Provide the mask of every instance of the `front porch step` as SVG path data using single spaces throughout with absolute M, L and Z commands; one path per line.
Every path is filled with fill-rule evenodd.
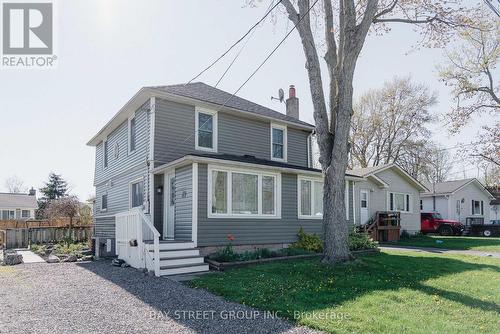
M 186 249 L 170 250 L 160 250 L 160 260 L 169 258 L 190 257 L 195 257 L 200 256 L 199 251 L 198 249 L 194 248 L 190 249 Z M 152 253 L 155 251 L 152 249 L 148 252 Z M 154 254 L 152 254 L 153 256 L 154 258 Z
M 196 246 L 194 246 L 194 242 L 190 241 L 169 241 L 161 240 L 159 244 L 160 251 L 161 250 L 177 250 L 188 249 L 192 249 Z M 154 242 L 152 241 L 144 241 L 146 249 L 150 251 L 154 249 Z
M 208 264 L 194 264 L 190 265 L 181 265 L 169 266 L 161 267 L 160 270 L 160 275 L 162 276 L 173 275 L 183 274 L 194 273 L 204 272 L 209 270 L 209 268 Z
M 204 262 L 204 258 L 200 256 L 189 256 L 191 257 L 187 257 L 165 258 L 160 258 L 160 267 L 185 266 L 197 264 L 203 264 Z

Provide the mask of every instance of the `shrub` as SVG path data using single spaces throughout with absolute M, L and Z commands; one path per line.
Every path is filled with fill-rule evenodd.
M 348 242 L 350 251 L 361 250 L 369 249 L 373 249 L 377 247 L 377 242 L 373 241 L 368 234 L 364 233 L 360 233 L 353 230 L 349 235 Z
M 400 239 L 405 240 L 407 240 L 411 238 L 410 234 L 405 230 L 402 230 L 401 234 L 400 235 Z
M 300 249 L 304 250 L 318 253 L 322 252 L 323 248 L 323 243 L 322 239 L 318 236 L 314 234 L 306 234 L 301 226 L 298 233 L 298 241 L 290 245 L 290 248 L 296 249 Z

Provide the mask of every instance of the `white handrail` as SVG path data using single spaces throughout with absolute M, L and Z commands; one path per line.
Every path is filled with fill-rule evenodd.
M 141 209 L 136 208 L 137 211 L 145 224 L 153 234 L 153 238 L 154 260 L 154 268 L 155 276 L 159 277 L 160 275 L 160 261 L 159 242 L 160 234 L 154 226 L 150 220 L 143 212 Z M 141 231 L 141 244 L 143 244 L 142 232 L 142 228 Z

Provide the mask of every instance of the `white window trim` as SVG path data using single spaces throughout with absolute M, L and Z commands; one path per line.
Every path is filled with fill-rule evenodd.
M 314 186 L 315 182 L 319 182 L 323 184 L 324 182 L 323 178 L 316 178 L 312 177 L 298 176 L 297 179 L 297 196 L 298 194 L 297 201 L 297 209 L 298 219 L 323 219 L 323 213 L 321 216 L 317 215 L 313 215 L 312 212 L 314 208 L 314 198 L 313 194 L 315 193 L 314 189 L 315 185 Z M 301 212 L 301 181 L 304 181 L 311 181 L 311 215 L 303 215 Z
M 100 212 L 107 212 L 108 210 L 109 203 L 109 199 L 107 196 L 107 205 L 105 209 L 103 209 L 103 204 L 102 206 L 103 201 L 103 197 L 104 195 L 108 196 L 108 194 L 106 193 L 102 194 L 101 193 L 100 200 Z
M 248 168 L 237 168 L 215 165 L 208 165 L 207 200 L 207 218 L 231 218 L 254 219 L 281 219 L 281 174 L 267 171 Z M 238 214 L 232 213 L 232 173 L 240 173 L 258 176 L 258 214 Z M 219 171 L 227 173 L 227 213 L 223 214 L 219 213 L 212 213 L 212 171 Z M 270 176 L 275 178 L 275 213 L 272 215 L 262 213 L 262 176 Z
M 144 200 L 145 182 L 144 177 L 140 177 L 130 181 L 129 186 L 129 209 L 132 209 L 132 185 L 135 184 L 142 182 L 143 182 L 143 193 L 142 200 L 143 202 L 141 206 L 144 211 L 146 211 L 146 209 L 144 204 Z
M 270 130 L 270 152 L 271 160 L 276 161 L 287 162 L 287 126 L 274 123 L 271 123 Z M 283 158 L 277 158 L 273 157 L 273 129 L 279 129 L 283 131 Z
M 479 204 L 479 213 L 476 213 L 474 207 L 474 205 L 472 205 L 471 211 L 473 216 L 483 216 L 483 214 L 481 212 L 481 202 L 484 202 L 482 201 L 480 200 L 476 200 L 472 199 L 472 201 L 480 203 Z M 484 203 L 483 204 L 483 211 L 484 209 Z
M 388 191 L 387 194 L 387 210 L 389 211 L 405 213 L 413 213 L 413 195 L 409 193 L 397 192 L 392 191 Z M 390 196 L 391 192 L 393 194 L 399 194 L 404 196 L 404 204 L 405 210 L 397 210 L 395 209 L 391 210 L 390 207 Z M 409 197 L 409 203 L 407 203 L 407 194 Z M 408 207 L 409 211 L 406 210 L 406 207 Z
M 217 153 L 218 141 L 218 112 L 213 110 L 197 107 L 195 109 L 195 149 L 197 150 L 209 152 L 213 152 Z M 198 133 L 199 129 L 199 113 L 212 115 L 213 119 L 212 140 L 212 148 L 200 147 L 198 143 L 199 141 L 199 137 Z
M 130 155 L 134 153 L 136 151 L 137 147 L 135 147 L 134 150 L 131 150 L 131 121 L 136 118 L 135 112 L 133 115 L 128 118 L 127 135 L 127 149 L 128 155 Z M 136 128 L 136 138 L 135 145 L 137 146 L 137 119 L 135 124 Z
M 349 220 L 349 200 L 350 196 L 349 187 L 349 181 L 346 180 L 345 183 L 345 194 L 344 198 L 345 204 L 346 216 L 346 220 Z

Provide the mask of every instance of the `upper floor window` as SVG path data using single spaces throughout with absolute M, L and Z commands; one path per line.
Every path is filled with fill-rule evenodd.
M 195 148 L 198 150 L 217 152 L 217 113 L 214 111 L 198 108 L 196 108 L 195 125 Z
M 400 193 L 396 193 L 390 192 L 389 195 L 389 210 L 392 211 L 406 212 L 410 212 L 412 211 L 411 202 L 412 197 L 410 194 Z
M 109 152 L 108 147 L 108 142 L 106 139 L 103 143 L 103 164 L 104 168 L 107 168 L 108 166 L 108 150 Z
M 287 137 L 286 126 L 277 125 L 272 123 L 271 128 L 271 159 L 276 160 L 286 161 L 287 157 L 287 153 L 286 151 L 287 147 L 286 143 L 287 141 Z
M 472 215 L 483 215 L 484 213 L 484 206 L 483 201 L 472 200 Z
M 138 207 L 142 206 L 144 201 L 143 193 L 144 191 L 144 181 L 141 179 L 131 183 L 130 192 L 130 202 L 131 208 Z
M 130 118 L 128 123 L 129 127 L 128 131 L 129 139 L 129 153 L 131 153 L 135 151 L 136 145 L 136 119 L 137 118 L 134 117 Z

